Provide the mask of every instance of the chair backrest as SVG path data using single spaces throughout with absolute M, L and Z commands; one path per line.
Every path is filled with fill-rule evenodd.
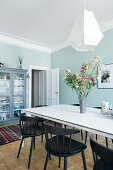
M 98 160 L 98 156 L 102 159 L 104 163 L 104 167 L 111 167 L 112 166 L 113 168 L 113 150 L 103 146 L 103 145 L 100 144 L 93 140 L 92 136 L 90 139 L 90 143 L 92 150 L 94 162 L 96 165 L 96 163 Z M 97 168 L 98 170 L 98 167 Z
M 101 109 L 101 107 L 92 107 L 94 108 Z
M 76 134 L 81 132 L 79 130 L 67 129 L 56 126 L 56 125 L 55 121 L 54 124 L 52 124 L 48 121 L 44 121 L 45 132 L 46 140 L 46 144 L 49 148 L 50 143 L 48 143 L 48 140 L 52 141 L 51 142 L 51 147 L 53 146 L 56 151 L 62 139 L 62 150 L 59 151 L 63 153 L 64 151 L 65 153 L 65 151 L 68 147 L 68 154 L 70 151 L 71 146 L 72 134 Z M 67 146 L 68 144 L 67 148 L 64 148 L 64 147 L 66 143 L 67 141 Z M 56 137 L 56 144 L 55 142 L 54 138 L 55 139 Z M 68 138 L 68 142 L 67 140 Z
M 80 106 L 80 104 L 71 104 L 74 106 Z
M 35 135 L 36 134 L 36 130 L 38 126 L 42 126 L 42 119 L 41 119 L 38 117 L 29 117 L 24 114 L 22 114 L 19 116 L 19 120 L 21 129 L 21 133 L 22 135 L 26 135 L 30 136 L 31 135 Z
M 36 105 L 38 106 L 34 106 L 37 107 L 44 107 L 49 105 Z

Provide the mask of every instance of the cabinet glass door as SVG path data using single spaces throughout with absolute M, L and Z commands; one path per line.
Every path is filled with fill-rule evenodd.
M 11 77 L 10 73 L 2 72 L 0 72 L 0 121 L 2 121 L 7 120 L 11 118 L 10 113 L 10 88 L 11 90 L 10 85 L 10 77 Z
M 21 112 L 21 111 L 24 107 L 24 97 L 20 96 L 15 96 L 14 99 L 14 118 L 17 118 Z
M 25 82 L 24 79 L 24 74 L 18 73 L 14 73 L 14 99 L 13 97 L 14 103 L 14 118 L 17 118 L 21 112 L 21 111 L 24 107 L 24 94 L 25 96 L 24 91 Z

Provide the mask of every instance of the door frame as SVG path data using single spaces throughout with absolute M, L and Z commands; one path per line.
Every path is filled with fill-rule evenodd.
M 52 69 L 49 67 L 45 67 L 37 66 L 29 65 L 29 80 L 28 91 L 28 95 L 29 103 L 28 101 L 29 105 L 30 109 L 31 108 L 32 94 L 32 70 L 43 70 L 41 71 L 46 70 Z

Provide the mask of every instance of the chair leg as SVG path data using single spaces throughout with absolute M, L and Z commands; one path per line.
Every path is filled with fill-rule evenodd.
M 81 138 L 83 141 L 83 131 L 81 129 Z
M 20 153 L 23 141 L 24 137 L 23 139 L 23 135 L 22 137 L 19 149 L 17 157 L 18 160 Z
M 43 135 L 41 135 L 41 143 L 43 143 Z
M 64 157 L 64 170 L 67 170 L 67 157 Z
M 51 155 L 49 153 L 49 158 L 51 161 Z
M 46 170 L 48 162 L 48 159 L 50 154 L 47 152 L 46 161 L 45 160 L 44 170 Z
M 60 167 L 61 161 L 61 157 L 59 157 L 59 169 Z
M 35 148 L 35 136 L 34 138 L 34 150 Z
M 113 139 L 111 139 L 112 141 L 112 145 L 113 143 Z
M 28 170 L 30 168 L 30 164 L 32 152 L 32 149 L 34 141 L 34 137 L 32 137 L 31 140 L 31 144 L 29 157 L 28 166 Z
M 97 133 L 96 135 L 96 141 L 97 139 Z
M 106 147 L 108 147 L 108 141 L 107 137 L 105 137 L 106 143 Z
M 87 142 L 87 136 L 88 132 L 86 131 L 85 130 L 86 135 L 85 133 L 85 145 Z
M 84 169 L 85 170 L 87 170 L 85 157 L 84 151 L 81 152 L 83 161 Z

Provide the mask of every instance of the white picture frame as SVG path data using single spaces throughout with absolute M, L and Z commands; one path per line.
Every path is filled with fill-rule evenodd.
M 105 64 L 99 75 L 98 84 L 98 88 L 105 89 L 109 88 L 109 89 L 113 88 L 113 64 Z

